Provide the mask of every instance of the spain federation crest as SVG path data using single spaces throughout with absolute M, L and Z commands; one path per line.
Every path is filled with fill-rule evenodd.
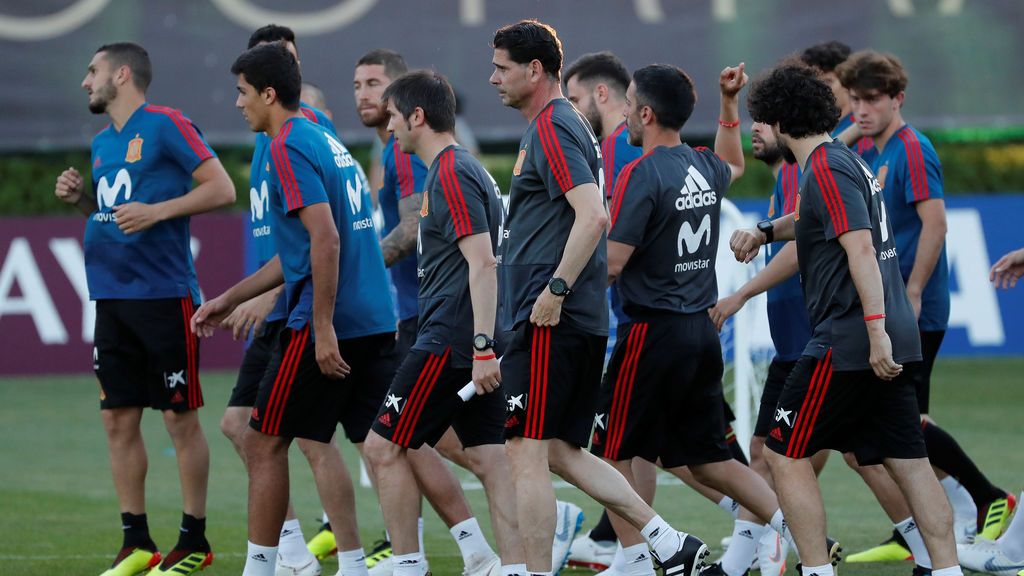
M 423 191 L 423 199 L 420 214 L 421 217 L 426 217 L 429 213 L 429 191 Z
M 518 157 L 513 169 L 513 175 L 518 177 L 521 173 L 523 164 L 525 160 L 527 151 L 525 148 L 520 150 Z
M 128 163 L 133 163 L 141 160 L 142 152 L 143 139 L 137 134 L 130 142 L 129 140 L 125 161 Z

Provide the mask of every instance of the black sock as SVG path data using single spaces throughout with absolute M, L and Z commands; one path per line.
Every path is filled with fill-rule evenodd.
M 122 528 L 124 532 L 123 547 L 137 547 L 152 551 L 156 551 L 156 546 L 149 533 L 147 518 L 146 514 L 137 515 L 125 512 L 121 513 Z
M 928 422 L 923 427 L 924 440 L 931 464 L 959 481 L 970 494 L 981 515 L 986 510 L 989 503 L 996 499 L 1006 497 L 1006 492 L 993 485 L 966 454 L 954 438 L 935 424 Z
M 183 512 L 178 544 L 174 547 L 183 550 L 206 552 L 211 551 L 205 535 L 206 518 L 199 519 Z
M 590 538 L 597 542 L 614 542 L 617 540 L 617 536 L 610 522 L 607 511 L 603 511 L 602 515 L 598 522 L 590 532 Z

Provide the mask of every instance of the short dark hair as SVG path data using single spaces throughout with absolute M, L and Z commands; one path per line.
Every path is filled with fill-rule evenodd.
M 260 92 L 269 87 L 275 90 L 277 98 L 285 109 L 295 112 L 299 107 L 302 80 L 298 64 L 294 56 L 286 48 L 281 41 L 267 44 L 260 44 L 248 50 L 238 57 L 231 67 L 232 74 L 245 76 L 245 80 Z
M 563 77 L 566 84 L 571 78 L 576 77 L 578 83 L 591 80 L 602 81 L 615 90 L 621 95 L 625 93 L 630 81 L 630 74 L 619 58 L 609 51 L 584 54 L 576 60 L 565 70 Z
M 831 89 L 819 76 L 815 69 L 791 60 L 782 63 L 764 73 L 753 82 L 747 97 L 748 110 L 754 121 L 772 125 L 779 123 L 779 131 L 795 139 L 830 132 L 838 122 L 841 113 Z
M 562 45 L 554 28 L 535 19 L 528 19 L 499 28 L 495 33 L 492 43 L 493 48 L 506 50 L 513 61 L 520 64 L 527 64 L 534 60 L 538 60 L 547 74 L 556 80 L 560 78 L 563 56 Z
M 817 69 L 823 72 L 832 72 L 849 57 L 852 51 L 848 45 L 837 41 L 829 41 L 814 45 L 805 49 L 801 54 L 799 58 L 804 64 Z
M 274 24 L 269 24 L 260 28 L 253 32 L 248 41 L 248 48 L 250 49 L 261 43 L 267 43 L 279 41 L 290 42 L 297 47 L 294 31 L 290 27 Z
M 637 106 L 651 106 L 659 126 L 676 130 L 680 130 L 691 115 L 697 99 L 696 93 L 692 80 L 685 71 L 675 66 L 664 64 L 652 64 L 637 70 L 632 74 L 636 92 Z
M 144 93 L 152 81 L 152 67 L 148 52 L 140 45 L 129 42 L 119 42 L 102 45 L 97 49 L 95 53 L 104 53 L 106 58 L 115 69 L 125 65 L 131 70 L 133 82 L 137 89 Z
M 395 51 L 388 49 L 374 49 L 362 56 L 357 62 L 356 66 L 371 65 L 380 65 L 384 67 L 385 74 L 392 80 L 396 79 L 404 74 L 408 71 L 408 67 L 402 55 Z
M 893 98 L 906 89 L 908 78 L 901 62 L 897 57 L 891 54 L 865 50 L 856 53 L 837 69 L 837 75 L 842 85 L 849 90 L 860 92 L 876 90 Z
M 385 90 L 381 98 L 384 103 L 390 102 L 407 119 L 417 107 L 423 110 L 426 122 L 431 129 L 438 133 L 453 132 L 455 128 L 456 100 L 452 86 L 444 76 L 432 70 L 421 70 L 407 73 L 394 80 Z

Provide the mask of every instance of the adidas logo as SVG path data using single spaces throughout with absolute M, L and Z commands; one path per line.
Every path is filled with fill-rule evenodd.
M 184 397 L 181 395 L 180 391 L 176 391 L 174 395 L 173 395 L 171 399 L 171 403 L 180 403 L 184 401 Z
M 389 412 L 385 412 L 378 420 L 382 425 L 389 428 L 392 427 L 391 417 Z
M 753 536 L 750 530 L 744 530 L 739 533 L 740 537 L 741 536 L 753 539 Z
M 397 564 L 400 566 L 414 566 L 419 564 L 419 560 L 404 560 L 400 562 Z
M 649 541 L 654 539 L 658 536 L 660 532 L 660 528 L 656 528 L 649 534 L 648 539 Z
M 457 538 L 458 541 L 461 541 L 471 536 L 471 533 L 463 530 L 461 530 Z
M 283 529 L 280 535 L 282 538 L 290 535 L 294 533 L 294 531 L 290 529 Z
M 907 534 L 911 532 L 916 529 L 916 524 L 912 519 L 904 529 L 902 533 Z
M 781 427 L 777 427 L 772 429 L 770 433 L 770 437 L 780 442 L 784 442 L 783 436 L 781 432 Z
M 265 555 L 261 553 L 258 553 L 249 557 L 255 561 L 267 563 L 268 561 Z

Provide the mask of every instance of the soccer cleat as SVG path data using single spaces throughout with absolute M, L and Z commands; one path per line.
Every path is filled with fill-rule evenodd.
M 183 550 L 175 548 L 166 556 L 160 565 L 149 572 L 148 575 L 163 575 L 182 576 L 192 574 L 201 570 L 212 564 L 213 560 L 213 553 L 209 551 L 193 551 Z
M 919 565 L 915 565 L 912 571 L 912 576 L 931 576 L 932 572 L 930 568 L 925 568 Z
M 977 517 L 975 514 L 963 515 L 957 515 L 954 509 L 954 524 L 953 528 L 955 541 L 958 544 L 968 544 L 974 541 L 977 535 Z
M 391 576 L 393 572 L 393 556 L 389 556 L 382 559 L 375 563 L 374 566 L 368 569 L 368 576 Z
M 572 542 L 583 524 L 584 516 L 582 509 L 578 506 L 570 502 L 556 501 L 556 526 L 552 547 L 552 562 L 553 574 L 557 576 L 568 559 Z
M 1007 493 L 1005 497 L 996 499 L 989 503 L 984 512 L 979 509 L 978 537 L 990 540 L 994 540 L 998 538 L 1007 524 L 1009 518 L 1016 505 L 1016 499 L 1014 495 Z
M 284 563 L 280 554 L 278 554 L 275 570 L 275 576 L 321 576 L 321 567 L 319 561 L 314 557 L 310 559 L 307 563 L 301 566 L 294 566 Z
M 782 576 L 785 572 L 789 542 L 773 529 L 768 528 L 764 530 L 758 545 L 756 557 L 756 567 L 751 567 L 760 571 L 762 576 Z
M 651 551 L 656 563 L 665 576 L 696 576 L 705 565 L 705 559 L 709 553 L 707 546 L 699 538 L 679 531 L 680 546 L 672 556 L 663 560 Z
M 368 568 L 373 568 L 379 563 L 389 559 L 392 557 L 393 553 L 390 541 L 386 539 L 382 539 L 375 542 L 375 543 L 369 554 L 366 555 L 366 564 Z
M 607 542 L 601 542 L 593 540 L 589 532 L 574 539 L 570 547 L 568 561 L 570 567 L 584 568 L 599 571 L 606 570 L 611 564 L 614 557 L 616 546 L 615 541 Z
M 307 544 L 307 549 L 315 556 L 317 560 L 323 560 L 337 553 L 336 539 L 328 523 L 324 523 L 318 532 Z M 368 567 L 373 565 L 368 562 Z
M 839 542 L 830 537 L 826 537 L 826 545 L 828 556 L 833 566 L 837 566 L 842 559 L 841 554 L 843 550 Z
M 1024 569 L 1024 559 L 1013 561 L 1003 553 L 997 542 L 979 538 L 974 543 L 966 545 L 957 545 L 957 551 L 959 562 L 964 568 L 978 572 L 982 572 L 998 576 L 1014 576 Z
M 716 563 L 710 564 L 702 568 L 699 573 L 700 576 L 729 576 L 723 570 L 720 562 Z M 743 576 L 747 576 L 748 572 L 744 572 Z
M 498 556 L 493 554 L 489 557 L 481 558 L 470 565 L 465 566 L 461 576 L 501 576 L 501 561 Z
M 161 559 L 161 553 L 155 549 L 151 551 L 140 547 L 126 546 L 121 549 L 115 559 L 110 568 L 101 574 L 101 576 L 132 576 L 145 573 L 160 563 Z
M 852 563 L 884 562 L 895 561 L 903 561 L 912 559 L 912 555 L 905 541 L 898 531 L 894 530 L 890 538 L 879 545 L 864 551 L 849 555 L 845 562 Z

